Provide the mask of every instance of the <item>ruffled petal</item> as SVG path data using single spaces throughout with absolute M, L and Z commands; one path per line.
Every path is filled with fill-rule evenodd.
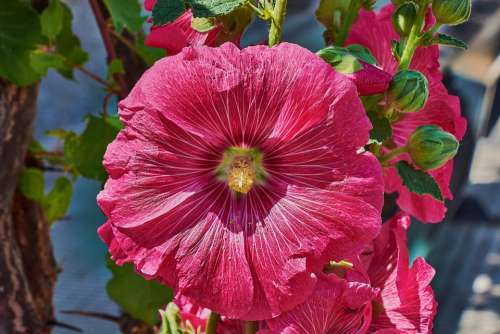
M 359 293 L 361 287 L 356 288 L 350 287 L 347 282 L 338 278 L 334 275 L 326 276 L 322 275 L 312 296 L 303 304 L 288 312 L 281 315 L 276 318 L 266 321 L 268 328 L 268 332 L 263 333 L 284 334 L 352 334 L 365 333 L 369 325 L 372 311 L 370 301 L 374 296 L 374 292 L 367 285 L 365 290 L 370 293 Z M 349 301 L 352 297 L 352 295 L 356 295 L 358 304 L 354 307 Z
M 409 227 L 410 221 L 409 216 L 400 214 L 384 224 L 381 234 L 374 242 L 373 251 L 367 271 L 370 277 L 372 286 L 380 288 L 380 295 L 375 301 L 373 322 L 370 327 L 370 332 L 381 333 L 391 333 L 391 330 L 397 330 L 403 333 L 412 334 L 424 334 L 431 333 L 433 319 L 436 313 L 436 303 L 430 283 L 434 275 L 434 269 L 421 258 L 417 258 L 410 269 L 409 258 L 406 242 L 406 231 Z

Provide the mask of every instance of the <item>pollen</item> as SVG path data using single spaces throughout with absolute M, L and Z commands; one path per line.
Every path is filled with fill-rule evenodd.
M 227 183 L 230 189 L 238 193 L 246 194 L 250 191 L 256 180 L 256 172 L 250 157 L 242 156 L 235 157 L 230 166 L 227 179 Z

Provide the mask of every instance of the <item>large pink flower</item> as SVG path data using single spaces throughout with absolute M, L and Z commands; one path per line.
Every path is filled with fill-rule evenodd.
M 303 302 L 314 289 L 318 277 L 314 275 L 332 256 L 359 251 L 375 237 L 380 228 L 380 212 L 383 201 L 383 180 L 377 159 L 368 153 L 358 153 L 367 142 L 370 124 L 364 113 L 354 85 L 314 54 L 298 46 L 284 43 L 274 48 L 256 46 L 241 50 L 228 42 L 219 48 L 186 48 L 178 55 L 161 60 L 145 73 L 127 98 L 120 103 L 119 112 L 125 127 L 105 153 L 104 164 L 110 176 L 97 201 L 109 220 L 99 230 L 117 264 L 133 262 L 141 275 L 162 281 L 201 305 L 233 318 L 246 319 L 262 319 L 277 315 Z
M 422 72 L 429 80 L 430 97 L 424 108 L 420 111 L 415 113 L 408 113 L 393 125 L 393 138 L 396 146 L 404 146 L 416 128 L 425 125 L 436 125 L 453 134 L 459 141 L 463 137 L 466 127 L 466 121 L 460 114 L 460 106 L 458 97 L 449 95 L 441 81 L 442 77 L 439 68 L 439 50 L 438 46 L 418 47 L 409 68 Z M 370 11 L 362 10 L 352 29 L 347 42 L 361 44 L 370 49 L 374 56 L 386 71 L 393 74 L 397 71 L 398 64 L 391 52 L 391 40 L 398 40 L 399 38 L 391 23 L 391 17 L 395 6 L 389 5 L 382 9 L 378 15 Z M 424 222 L 436 223 L 441 221 L 444 217 L 446 210 L 444 203 L 427 194 L 421 195 L 410 192 L 403 184 L 394 168 L 385 169 L 386 192 L 399 192 L 398 204 L 400 208 Z M 453 168 L 453 162 L 451 161 L 444 166 L 430 172 L 439 186 L 444 198 L 452 200 L 453 196 L 449 188 L 450 180 Z M 432 22 L 432 15 L 428 15 L 427 26 Z M 401 159 L 412 161 L 408 155 L 403 155 Z
M 149 33 L 146 37 L 145 42 L 147 46 L 165 49 L 170 56 L 179 53 L 185 46 L 199 46 L 203 45 L 212 46 L 217 46 L 222 41 L 228 41 L 228 39 L 220 36 L 223 32 L 223 28 L 221 24 L 217 25 L 209 31 L 204 32 L 200 32 L 192 28 L 192 22 L 193 18 L 192 11 L 189 9 L 173 22 L 160 26 L 152 26 Z M 151 11 L 158 0 L 145 0 L 144 5 L 146 10 Z M 230 37 L 231 41 L 239 45 L 240 33 Z
M 319 274 L 320 281 L 311 297 L 303 304 L 294 309 L 266 322 L 269 331 L 262 331 L 258 334 L 359 334 L 366 333 L 389 334 L 429 334 L 432 330 L 432 322 L 436 312 L 436 304 L 430 282 L 434 275 L 434 269 L 421 258 L 417 258 L 411 268 L 409 267 L 408 252 L 406 241 L 406 233 L 410 220 L 408 216 L 399 215 L 384 224 L 381 233 L 362 257 L 362 264 L 354 259 L 354 270 L 347 269 L 343 279 L 333 274 L 327 275 Z M 370 285 L 363 280 L 367 273 Z

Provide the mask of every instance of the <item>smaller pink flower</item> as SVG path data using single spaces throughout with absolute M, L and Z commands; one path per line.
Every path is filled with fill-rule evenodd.
M 200 32 L 192 28 L 192 22 L 193 18 L 192 11 L 189 9 L 174 21 L 170 23 L 160 26 L 152 25 L 150 32 L 147 36 L 145 42 L 146 46 L 165 49 L 170 56 L 179 53 L 184 47 L 191 46 L 199 46 L 203 45 L 210 46 L 218 46 L 229 39 L 220 37 L 223 30 L 222 24 L 217 25 L 212 29 L 206 32 Z M 147 11 L 152 11 L 157 0 L 144 0 L 144 6 Z M 241 35 L 237 34 L 228 40 L 238 45 Z
M 437 45 L 427 47 L 418 47 L 410 65 L 410 69 L 419 71 L 425 75 L 429 83 L 430 96 L 424 108 L 418 112 L 405 114 L 402 118 L 393 124 L 393 140 L 397 147 L 405 146 L 410 136 L 419 126 L 428 125 L 436 125 L 453 134 L 458 140 L 462 139 L 466 129 L 466 122 L 460 113 L 460 103 L 457 97 L 449 95 L 447 90 L 441 81 L 442 77 L 439 67 L 439 49 Z M 396 73 L 398 64 L 391 51 L 391 41 L 400 39 L 394 28 L 390 19 L 394 10 L 394 5 L 387 5 L 377 14 L 370 11 L 361 10 L 357 20 L 353 26 L 346 44 L 360 44 L 368 48 L 384 70 L 392 74 Z M 386 193 L 399 192 L 397 203 L 400 208 L 423 222 L 430 223 L 436 223 L 443 220 L 446 212 L 446 207 L 443 201 L 438 200 L 427 194 L 421 195 L 409 191 L 403 183 L 394 167 L 384 168 L 385 180 L 385 189 Z M 449 188 L 451 176 L 453 171 L 453 162 L 449 161 L 445 166 L 428 172 L 438 184 L 444 199 L 452 199 L 453 196 Z M 426 17 L 426 30 L 436 21 L 430 10 Z M 398 157 L 411 163 L 411 158 L 406 154 Z
M 399 214 L 384 224 L 381 232 L 370 247 L 361 255 L 361 260 L 349 259 L 354 265 L 353 269 L 345 269 L 345 273 L 340 275 L 336 274 L 318 274 L 319 281 L 314 292 L 307 301 L 294 309 L 266 322 L 267 328 L 258 334 L 360 334 L 364 333 L 385 334 L 431 334 L 432 322 L 436 312 L 436 303 L 430 283 L 434 275 L 434 269 L 421 258 L 417 258 L 412 267 L 409 266 L 408 251 L 406 243 L 406 231 L 411 223 L 408 215 Z

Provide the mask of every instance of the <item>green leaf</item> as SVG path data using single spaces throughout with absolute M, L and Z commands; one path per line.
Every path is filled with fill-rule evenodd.
M 48 221 L 51 223 L 63 217 L 66 213 L 68 209 L 70 204 L 73 191 L 73 187 L 71 182 L 65 177 L 59 177 L 55 182 L 53 189 L 44 197 L 42 201 L 42 205 Z
M 29 145 L 28 150 L 30 154 L 34 154 L 42 152 L 46 151 L 42 144 L 38 141 L 36 140 L 32 140 Z
M 112 274 L 112 278 L 107 282 L 107 292 L 110 298 L 116 302 L 122 309 L 136 319 L 141 320 L 150 325 L 154 325 L 159 322 L 158 311 L 161 307 L 169 303 L 172 299 L 172 290 L 166 286 L 164 286 L 155 281 L 145 279 L 137 274 L 131 264 L 126 264 L 120 267 L 115 264 L 112 260 L 108 259 L 107 265 Z
M 346 48 L 334 46 L 330 46 L 320 50 L 317 53 L 319 56 L 331 65 L 338 71 L 345 74 L 349 74 L 357 72 L 363 68 L 362 64 L 358 61 L 357 57 L 350 53 Z
M 87 119 L 87 125 L 81 136 L 77 139 L 65 142 L 65 151 L 68 150 L 68 157 L 73 160 L 75 166 L 79 173 L 85 177 L 102 181 L 106 180 L 107 174 L 102 165 L 102 160 L 108 144 L 114 139 L 119 131 L 113 124 L 101 117 L 89 116 Z
M 64 68 L 58 69 L 59 73 L 65 77 L 71 79 L 73 78 L 73 67 L 77 65 L 81 65 L 89 59 L 88 54 L 81 48 L 80 39 L 72 32 L 72 15 L 70 9 L 63 3 L 63 23 L 61 32 L 56 38 L 55 45 L 56 43 L 56 52 L 65 58 L 67 64 Z
M 215 17 L 224 15 L 228 14 L 242 6 L 246 4 L 249 0 L 187 0 L 192 9 L 194 17 Z
M 171 302 L 166 306 L 165 310 L 159 310 L 161 319 L 161 326 L 160 330 L 157 334 L 178 334 L 182 332 L 180 330 L 181 326 L 181 322 L 180 311 L 178 307 L 175 303 Z
M 153 18 L 153 24 L 158 26 L 166 24 L 172 22 L 184 13 L 187 9 L 185 4 L 183 0 L 157 0 L 152 12 Z
M 431 175 L 421 170 L 417 170 L 404 161 L 401 161 L 397 163 L 396 167 L 404 185 L 412 192 L 419 194 L 419 195 L 428 194 L 440 201 L 443 201 L 443 198 L 440 189 L 438 185 Z
M 112 115 L 107 118 L 107 122 L 112 126 L 119 131 L 119 130 L 123 129 L 124 126 L 120 119 L 118 115 Z
M 343 57 L 342 57 L 340 62 L 338 62 L 334 65 L 335 69 L 341 73 L 348 74 L 354 73 L 364 68 L 363 67 L 362 65 L 355 56 L 346 53 Z
M 111 15 L 111 17 L 114 26 L 117 31 L 120 32 L 125 28 L 132 32 L 138 32 L 142 30 L 143 24 L 145 22 L 145 18 L 141 16 L 141 7 L 138 0 L 104 0 L 104 2 Z
M 63 26 L 63 8 L 59 0 L 50 0 L 49 6 L 44 10 L 40 16 L 40 20 L 42 32 L 42 34 L 49 38 L 49 40 L 53 40 L 61 31 Z
M 148 66 L 151 66 L 155 62 L 160 59 L 166 56 L 166 52 L 164 49 L 156 48 L 152 48 L 144 44 L 144 39 L 142 38 L 138 38 L 135 45 L 135 50 Z
M 18 187 L 22 194 L 26 197 L 32 200 L 39 201 L 43 200 L 44 192 L 44 187 L 45 187 L 43 171 L 37 168 L 25 168 L 22 172 L 19 181 Z
M 215 21 L 211 18 L 193 18 L 192 23 L 192 28 L 197 31 L 202 33 L 207 32 L 215 28 L 216 26 Z
M 108 78 L 112 78 L 113 76 L 114 75 L 120 73 L 120 74 L 124 74 L 125 73 L 125 69 L 123 63 L 120 59 L 116 58 L 117 59 L 113 59 L 108 65 Z
M 34 10 L 30 6 L 19 0 L 1 0 L 0 21 L 0 76 L 5 78 L 17 85 L 24 86 L 32 84 L 40 79 L 39 74 L 30 67 L 30 52 L 35 49 L 37 44 L 42 42 L 41 28 L 38 13 Z
M 385 140 L 389 139 L 392 135 L 392 130 L 390 122 L 387 118 L 379 115 L 375 110 L 367 111 L 367 114 L 373 126 L 370 132 L 370 139 L 382 144 Z
M 466 43 L 461 40 L 451 36 L 445 34 L 439 33 L 433 38 L 434 45 L 435 44 L 439 44 L 451 47 L 454 47 L 462 49 L 467 49 L 468 47 Z
M 377 63 L 376 59 L 374 57 L 371 53 L 370 50 L 363 46 L 358 44 L 352 44 L 346 47 L 346 49 L 353 55 L 357 58 L 367 63 L 372 65 L 376 65 Z
M 48 53 L 39 50 L 33 51 L 30 56 L 30 60 L 32 68 L 38 73 L 42 76 L 46 76 L 49 68 L 53 68 L 58 70 L 65 69 L 66 65 L 65 60 L 61 55 L 52 53 Z
M 334 35 L 338 30 L 340 28 L 342 16 L 347 12 L 349 6 L 350 0 L 321 0 L 318 8 L 316 11 L 316 18 L 326 29 L 324 34 L 327 41 L 332 41 Z
M 401 46 L 400 42 L 399 42 L 395 40 L 391 40 L 391 51 L 393 56 L 399 61 L 401 58 Z

